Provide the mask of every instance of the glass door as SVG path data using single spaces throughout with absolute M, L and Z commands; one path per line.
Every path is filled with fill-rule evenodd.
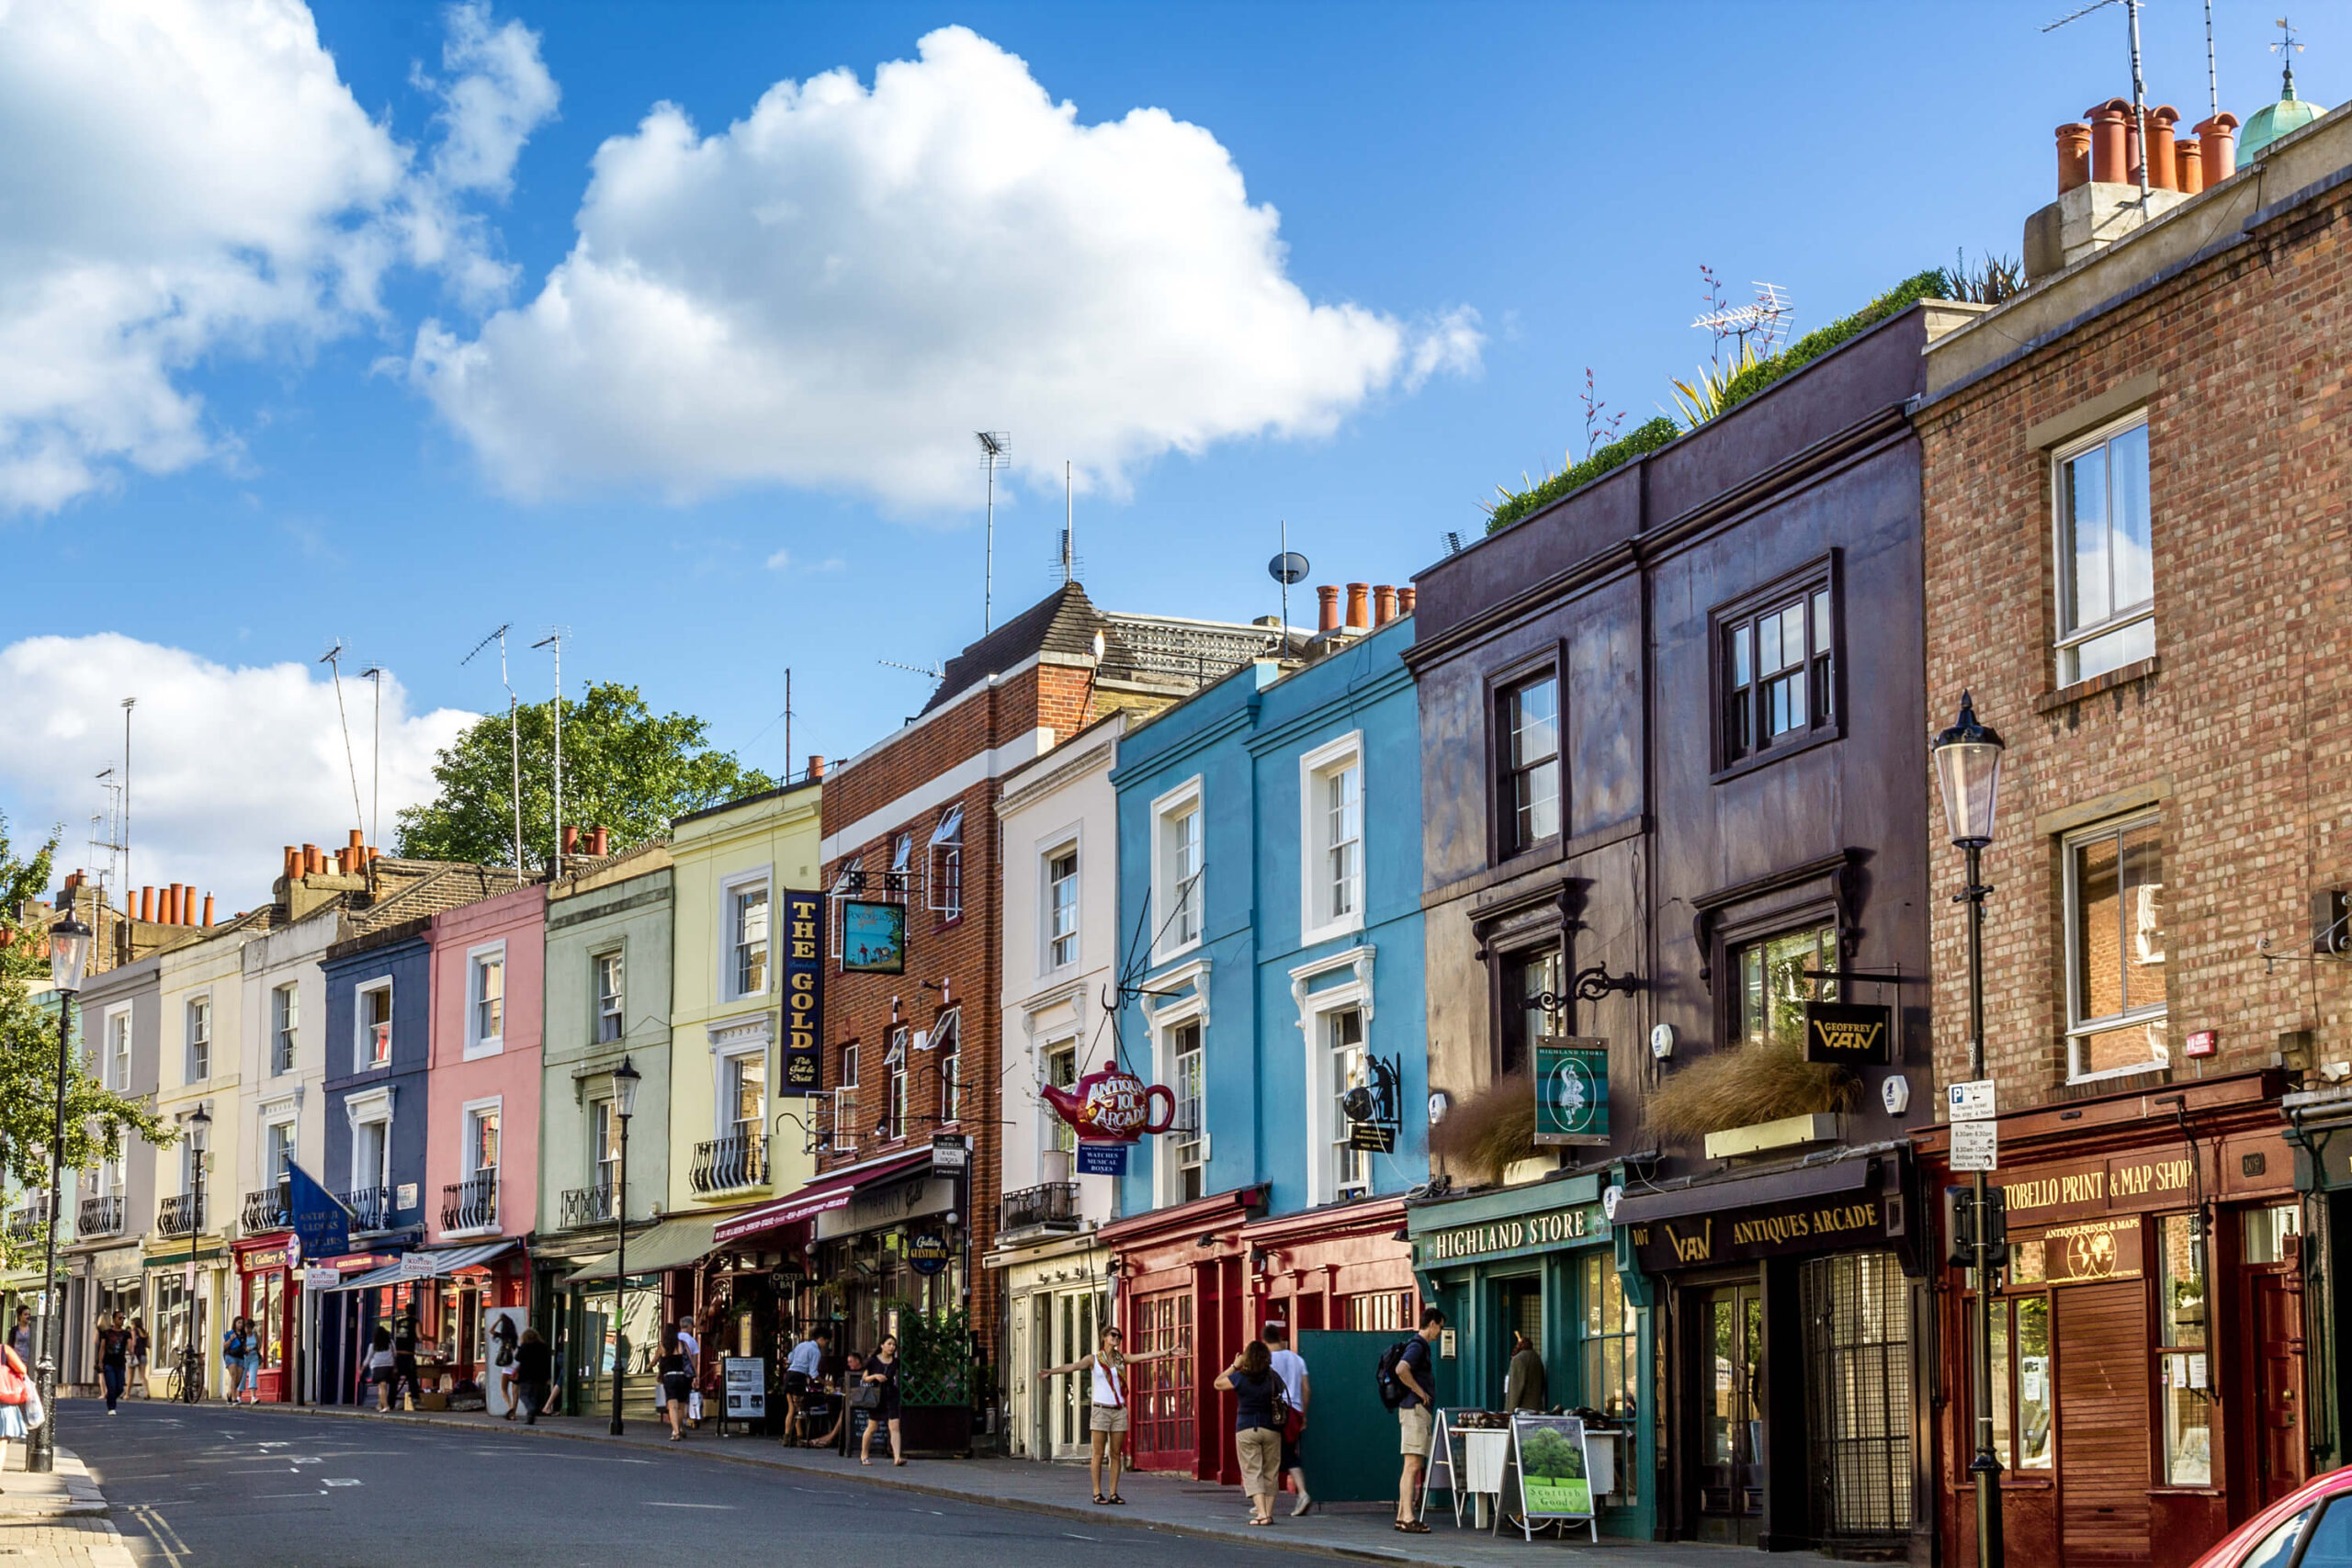
M 1700 1426 L 1698 1539 L 1711 1542 L 1756 1545 L 1760 1527 L 1764 1484 L 1762 1415 L 1763 1301 L 1757 1283 L 1746 1282 L 1708 1291 L 1697 1298 L 1701 1344 L 1698 1389 L 1703 1416 Z

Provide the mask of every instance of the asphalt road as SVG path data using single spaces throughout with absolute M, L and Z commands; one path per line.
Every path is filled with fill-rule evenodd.
M 83 1457 L 112 1506 L 115 1523 L 139 1562 L 161 1568 L 384 1565 L 388 1568 L 692 1563 L 700 1567 L 778 1561 L 889 1563 L 905 1568 L 1100 1568 L 1109 1552 L 1125 1568 L 1187 1568 L 1208 1562 L 1295 1568 L 1299 1556 L 1276 1550 L 1250 1551 L 1148 1530 L 970 1506 L 859 1484 L 812 1487 L 806 1479 L 678 1453 L 612 1454 L 578 1441 L 345 1418 L 257 1415 L 218 1404 L 192 1407 L 127 1400 L 112 1419 L 96 1402 L 66 1401 L 61 1413 L 61 1439 Z

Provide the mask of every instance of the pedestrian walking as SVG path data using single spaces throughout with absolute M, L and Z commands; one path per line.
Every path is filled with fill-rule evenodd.
M 118 1311 L 101 1325 L 97 1336 L 97 1348 L 107 1410 L 109 1416 L 118 1414 L 118 1404 L 123 1392 L 127 1377 L 131 1337 L 121 1312 Z
M 0 1350 L 0 1472 L 5 1472 L 6 1443 L 12 1439 L 28 1439 L 31 1429 L 40 1421 L 38 1397 L 26 1362 L 11 1346 Z
M 696 1430 L 699 1426 L 699 1393 L 701 1382 L 701 1337 L 697 1332 L 698 1321 L 691 1317 L 681 1317 L 674 1325 L 682 1352 L 685 1358 L 689 1380 L 686 1398 L 688 1424 Z
M 20 1305 L 17 1311 L 15 1322 L 8 1341 L 8 1348 L 16 1351 L 19 1360 L 28 1365 L 31 1364 L 33 1333 L 30 1309 Z
M 1242 1472 L 1242 1485 L 1251 1506 L 1251 1526 L 1271 1526 L 1273 1502 L 1278 1486 L 1282 1444 L 1283 1384 L 1272 1370 L 1270 1353 L 1263 1339 L 1252 1339 L 1216 1382 L 1215 1387 L 1236 1394 L 1236 1448 Z
M 1509 1368 L 1502 1408 L 1505 1412 L 1524 1412 L 1540 1413 L 1549 1408 L 1547 1376 L 1544 1362 L 1532 1339 L 1525 1333 L 1514 1331 L 1514 1351 Z
M 523 1331 L 516 1348 L 515 1384 L 525 1409 L 525 1424 L 534 1426 L 550 1398 L 553 1382 L 553 1351 L 536 1328 L 527 1328 Z
M 1396 1530 L 1406 1533 L 1429 1533 L 1430 1528 L 1418 1517 L 1418 1506 L 1433 1432 L 1434 1382 L 1430 1348 L 1442 1331 L 1446 1317 L 1442 1310 L 1431 1305 L 1421 1313 L 1419 1330 L 1383 1358 L 1383 1400 L 1396 1409 L 1399 1423 L 1401 1464 Z
M 500 1390 L 504 1406 L 503 1418 L 509 1421 L 515 1420 L 516 1358 L 518 1337 L 512 1318 L 502 1314 L 493 1319 L 490 1336 L 493 1343 L 492 1365 L 500 1380 Z
M 1159 1359 L 1181 1353 L 1181 1346 L 1132 1357 L 1125 1355 L 1123 1331 L 1108 1325 L 1101 1330 L 1097 1349 L 1070 1363 L 1040 1371 L 1039 1380 L 1086 1371 L 1091 1374 L 1090 1418 L 1091 1451 L 1090 1466 L 1096 1505 L 1125 1505 L 1119 1488 L 1130 1421 L 1126 1369 L 1133 1364 Z
M 363 1367 L 364 1384 L 374 1388 L 379 1414 L 390 1413 L 392 1406 L 398 1377 L 398 1359 L 391 1333 L 380 1325 L 373 1330 L 370 1349 Z
M 412 1411 L 423 1392 L 419 1376 L 417 1356 L 419 1331 L 416 1316 L 413 1309 L 396 1319 L 392 1332 L 395 1376 L 391 1394 L 392 1403 L 398 1404 L 404 1395 Z
M 135 1317 L 130 1321 L 130 1384 L 131 1392 L 141 1398 L 149 1397 L 148 1367 L 151 1341 L 142 1319 Z
M 831 1332 L 830 1326 L 820 1325 L 801 1338 L 788 1354 L 784 1382 L 786 1408 L 785 1433 L 787 1445 L 797 1444 L 801 1439 L 800 1420 L 803 1404 L 821 1373 L 822 1360 L 830 1349 Z
M 248 1348 L 251 1342 L 249 1319 L 237 1315 L 224 1333 L 222 1338 L 223 1366 L 229 1386 L 228 1397 L 232 1403 L 244 1403 L 248 1376 Z
M 1272 1370 L 1282 1382 L 1287 1413 L 1283 1430 L 1281 1470 L 1296 1493 L 1291 1514 L 1295 1517 L 1306 1514 L 1314 1506 L 1303 1466 L 1303 1440 L 1311 1390 L 1306 1362 L 1291 1346 L 1288 1325 L 1281 1322 L 1267 1324 L 1264 1337 L 1268 1344 Z
M 672 1322 L 662 1329 L 662 1349 L 656 1367 L 662 1406 L 671 1427 L 671 1441 L 683 1441 L 686 1404 L 692 1386 L 691 1362 L 684 1348 L 679 1323 Z
M 873 1358 L 867 1362 L 863 1374 L 865 1387 L 879 1395 L 869 1408 L 869 1421 L 860 1444 L 861 1464 L 870 1464 L 871 1441 L 876 1430 L 887 1426 L 893 1465 L 902 1467 L 906 1463 L 901 1448 L 901 1419 L 900 1365 L 897 1336 L 886 1335 Z

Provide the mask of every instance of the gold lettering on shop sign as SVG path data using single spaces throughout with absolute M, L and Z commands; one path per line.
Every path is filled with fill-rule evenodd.
M 1664 1232 L 1679 1261 L 1686 1264 L 1708 1260 L 1712 1256 L 1713 1221 L 1711 1217 L 1701 1221 L 1698 1234 L 1689 1236 L 1679 1235 L 1672 1224 L 1661 1224 L 1658 1228 Z
M 1565 1210 L 1523 1220 L 1498 1221 L 1489 1224 L 1463 1227 L 1434 1233 L 1427 1240 L 1429 1258 L 1433 1262 L 1520 1249 L 1532 1245 L 1541 1247 L 1586 1236 L 1589 1228 L 1585 1210 Z

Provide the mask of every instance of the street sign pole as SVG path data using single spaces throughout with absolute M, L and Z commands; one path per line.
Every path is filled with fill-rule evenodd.
M 1973 1478 L 1979 1568 L 2002 1568 L 2006 1562 L 1999 1486 L 2001 1469 L 1994 1435 L 1992 1344 L 1993 1284 L 1989 1264 L 1990 1224 L 1987 1162 L 1980 1161 L 1973 1178 L 1974 1275 L 1976 1305 L 1974 1387 L 1977 1443 L 1970 1469 Z M 1981 880 L 1981 846 L 1972 840 L 1966 847 L 1968 944 L 1971 1078 L 1986 1081 L 1982 966 L 1983 906 L 1986 889 Z M 1990 1120 L 1989 1091 L 1985 1111 Z

